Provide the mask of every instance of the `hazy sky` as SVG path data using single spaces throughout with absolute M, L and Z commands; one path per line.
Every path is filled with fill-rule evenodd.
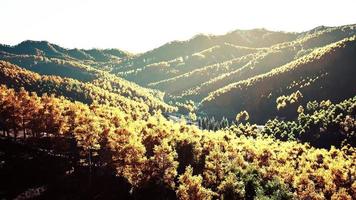
M 101 48 L 118 48 L 134 52 L 141 52 L 152 49 L 172 40 L 186 40 L 198 33 L 222 34 L 235 29 L 267 28 L 271 30 L 302 31 L 310 29 L 320 25 L 327 25 L 331 26 L 356 23 L 356 0 L 300 0 L 296 1 L 284 0 L 248 0 L 244 1 L 236 0 L 131 0 L 124 1 L 118 0 L 0 0 L 0 17 L 1 21 L 0 42 L 13 45 L 27 39 L 36 40 L 46 40 L 68 48 L 90 48 L 94 47 Z

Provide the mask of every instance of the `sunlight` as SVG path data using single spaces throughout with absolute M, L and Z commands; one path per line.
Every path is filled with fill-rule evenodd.
M 15 44 L 27 39 L 38 40 L 47 40 L 71 48 L 77 47 L 82 48 L 118 48 L 134 52 L 143 52 L 154 48 L 172 40 L 186 40 L 199 33 L 223 34 L 238 28 L 242 29 L 265 28 L 272 30 L 289 31 L 305 31 L 320 25 L 326 25 L 331 26 L 356 23 L 356 16 L 354 9 L 356 5 L 355 0 L 325 1 L 320 0 L 314 1 L 303 0 L 299 1 L 288 1 L 278 0 L 266 1 L 252 0 L 248 1 L 226 0 L 213 1 L 209 0 L 175 0 L 171 1 L 163 0 L 155 0 L 151 1 L 139 0 L 122 1 L 112 0 L 95 1 L 91 0 L 69 0 L 57 1 L 37 0 L 33 1 L 21 0 L 3 0 L 0 4 L 2 10 L 0 14 L 3 28 L 0 33 L 0 43 Z

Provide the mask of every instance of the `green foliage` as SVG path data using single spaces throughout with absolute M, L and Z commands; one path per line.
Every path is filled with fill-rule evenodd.
M 263 123 L 269 119 L 278 116 L 288 118 L 294 118 L 296 114 L 296 109 L 288 109 L 288 106 L 280 111 L 275 108 L 275 99 L 281 96 L 280 101 L 280 108 L 287 104 L 286 99 L 292 103 L 296 99 L 282 96 L 288 94 L 295 94 L 299 92 L 303 94 L 303 98 L 298 100 L 303 104 L 311 100 L 316 100 L 329 99 L 333 101 L 339 101 L 343 99 L 350 98 L 354 93 L 355 79 L 349 74 L 354 74 L 356 61 L 353 56 L 355 51 L 356 43 L 355 37 L 351 37 L 321 48 L 316 49 L 309 54 L 280 67 L 274 69 L 264 74 L 259 75 L 249 79 L 233 83 L 211 93 L 201 103 L 198 112 L 203 112 L 218 117 L 225 116 L 230 119 L 234 119 L 233 111 L 248 110 L 251 116 L 252 123 Z M 309 77 L 306 82 L 305 77 Z
M 353 97 L 342 102 L 335 104 L 328 100 L 319 102 L 314 101 L 308 102 L 305 110 L 301 105 L 298 109 L 299 111 L 298 118 L 294 121 L 286 121 L 274 119 L 267 122 L 263 130 L 264 134 L 276 136 L 275 137 L 284 141 L 291 140 L 297 140 L 303 142 L 307 142 L 316 147 L 324 147 L 329 148 L 333 145 L 338 147 L 348 145 L 356 146 L 356 131 L 355 127 L 356 101 L 356 97 Z
M 208 59 L 216 59 L 211 63 L 204 63 L 204 59 L 197 63 L 185 63 L 184 59 L 181 59 L 185 65 L 171 65 L 166 71 L 158 73 L 151 71 L 147 68 L 142 71 L 142 73 L 134 74 L 128 76 L 129 79 L 139 83 L 146 84 L 146 82 L 141 82 L 141 79 L 151 79 L 151 82 L 147 81 L 147 85 L 164 91 L 177 98 L 192 99 L 200 101 L 211 93 L 221 88 L 230 84 L 239 82 L 270 71 L 309 54 L 316 49 L 349 37 L 355 34 L 355 25 L 337 27 L 330 27 L 300 34 L 295 38 L 292 37 L 286 42 L 277 43 L 264 48 L 254 48 L 239 45 L 238 48 L 225 48 L 232 45 L 230 44 L 218 47 L 213 47 L 197 53 L 202 54 Z M 217 50 L 226 49 L 221 55 Z M 251 51 L 238 54 L 238 52 L 246 52 L 246 47 Z M 144 76 L 150 74 L 150 72 L 154 74 L 151 76 Z M 206 53 L 212 51 L 211 55 Z M 279 96 L 286 94 L 282 92 Z M 235 55 L 230 58 L 229 55 Z M 302 78 L 308 78 L 307 75 Z
M 0 50 L 9 53 L 19 55 L 29 55 L 50 57 L 55 58 L 61 59 L 76 60 L 74 59 L 83 60 L 90 60 L 98 62 L 109 61 L 113 59 L 125 58 L 131 56 L 131 54 L 127 52 L 117 49 L 103 49 L 105 50 L 95 49 L 86 50 L 82 49 L 66 49 L 54 44 L 52 44 L 46 41 L 34 41 L 28 40 L 22 42 L 15 46 L 6 46 L 0 45 Z
M 286 185 L 282 183 L 277 179 L 268 180 L 264 179 L 258 171 L 258 170 L 251 168 L 247 168 L 246 170 L 242 170 L 238 175 L 240 179 L 244 184 L 244 188 L 246 195 L 243 197 L 246 199 L 270 199 L 281 200 L 294 199 L 293 193 L 290 190 Z
M 247 31 L 239 30 L 220 36 L 198 35 L 187 41 L 173 41 L 153 50 L 124 61 L 124 62 L 118 64 L 114 67 L 113 72 L 118 73 L 124 76 L 128 79 L 142 84 L 146 84 L 159 81 L 179 75 L 204 66 L 224 61 L 238 57 L 254 51 L 255 48 L 267 47 L 277 43 L 288 41 L 296 38 L 297 34 L 293 33 L 277 32 L 270 31 L 263 29 L 256 29 Z M 160 63 L 168 63 L 163 66 L 170 66 L 168 67 L 160 67 L 160 71 L 150 66 L 160 66 Z
M 199 117 L 197 121 L 198 123 L 198 127 L 204 130 L 214 130 L 214 131 L 227 128 L 228 128 L 230 123 L 224 116 L 221 120 L 217 120 L 213 117 L 210 118 L 205 116 L 206 117 Z

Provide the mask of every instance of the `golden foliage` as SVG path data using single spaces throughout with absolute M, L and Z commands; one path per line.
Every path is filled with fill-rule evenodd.
M 0 105 L 1 127 L 7 131 L 12 132 L 23 128 L 18 119 L 24 119 L 28 133 L 38 133 L 31 137 L 65 137 L 74 139 L 78 145 L 78 149 L 89 157 L 83 159 L 91 166 L 111 166 L 117 169 L 117 175 L 124 178 L 135 188 L 154 183 L 175 190 L 179 199 L 199 199 L 228 198 L 229 193 L 242 198 L 262 196 L 269 197 L 274 194 L 265 191 L 279 191 L 285 188 L 294 191 L 294 195 L 301 199 L 351 199 L 355 193 L 355 180 L 356 174 L 355 163 L 356 157 L 355 148 L 351 147 L 324 149 L 318 149 L 296 142 L 284 142 L 267 137 L 263 138 L 255 138 L 236 135 L 229 131 L 207 131 L 199 130 L 196 126 L 174 123 L 164 118 L 159 112 L 147 118 L 141 118 L 133 119 L 132 115 L 128 114 L 117 108 L 106 105 L 94 104 L 90 106 L 81 103 L 46 95 L 39 97 L 29 94 L 23 90 L 19 92 L 0 86 Z M 31 110 L 31 118 L 24 117 L 22 112 L 17 112 L 29 99 L 32 103 L 28 104 L 26 109 Z M 104 150 L 110 151 L 111 158 L 99 153 Z M 98 162 L 92 159 L 99 152 Z M 250 173 L 251 167 L 256 172 Z M 280 187 L 277 182 L 286 186 Z

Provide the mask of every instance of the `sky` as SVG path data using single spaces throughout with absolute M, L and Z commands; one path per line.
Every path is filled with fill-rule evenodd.
M 165 0 L 43 0 L 0 0 L 0 17 L 1 21 L 0 36 L 0 44 L 15 45 L 24 40 L 45 40 L 67 48 L 117 48 L 136 53 L 144 52 L 158 47 L 170 41 L 177 40 L 186 40 L 199 33 L 214 34 L 221 34 L 238 29 L 266 28 L 270 30 L 298 32 L 308 30 L 320 25 L 335 26 L 356 23 L 356 0 L 301 0 L 295 1 L 285 0 Z

